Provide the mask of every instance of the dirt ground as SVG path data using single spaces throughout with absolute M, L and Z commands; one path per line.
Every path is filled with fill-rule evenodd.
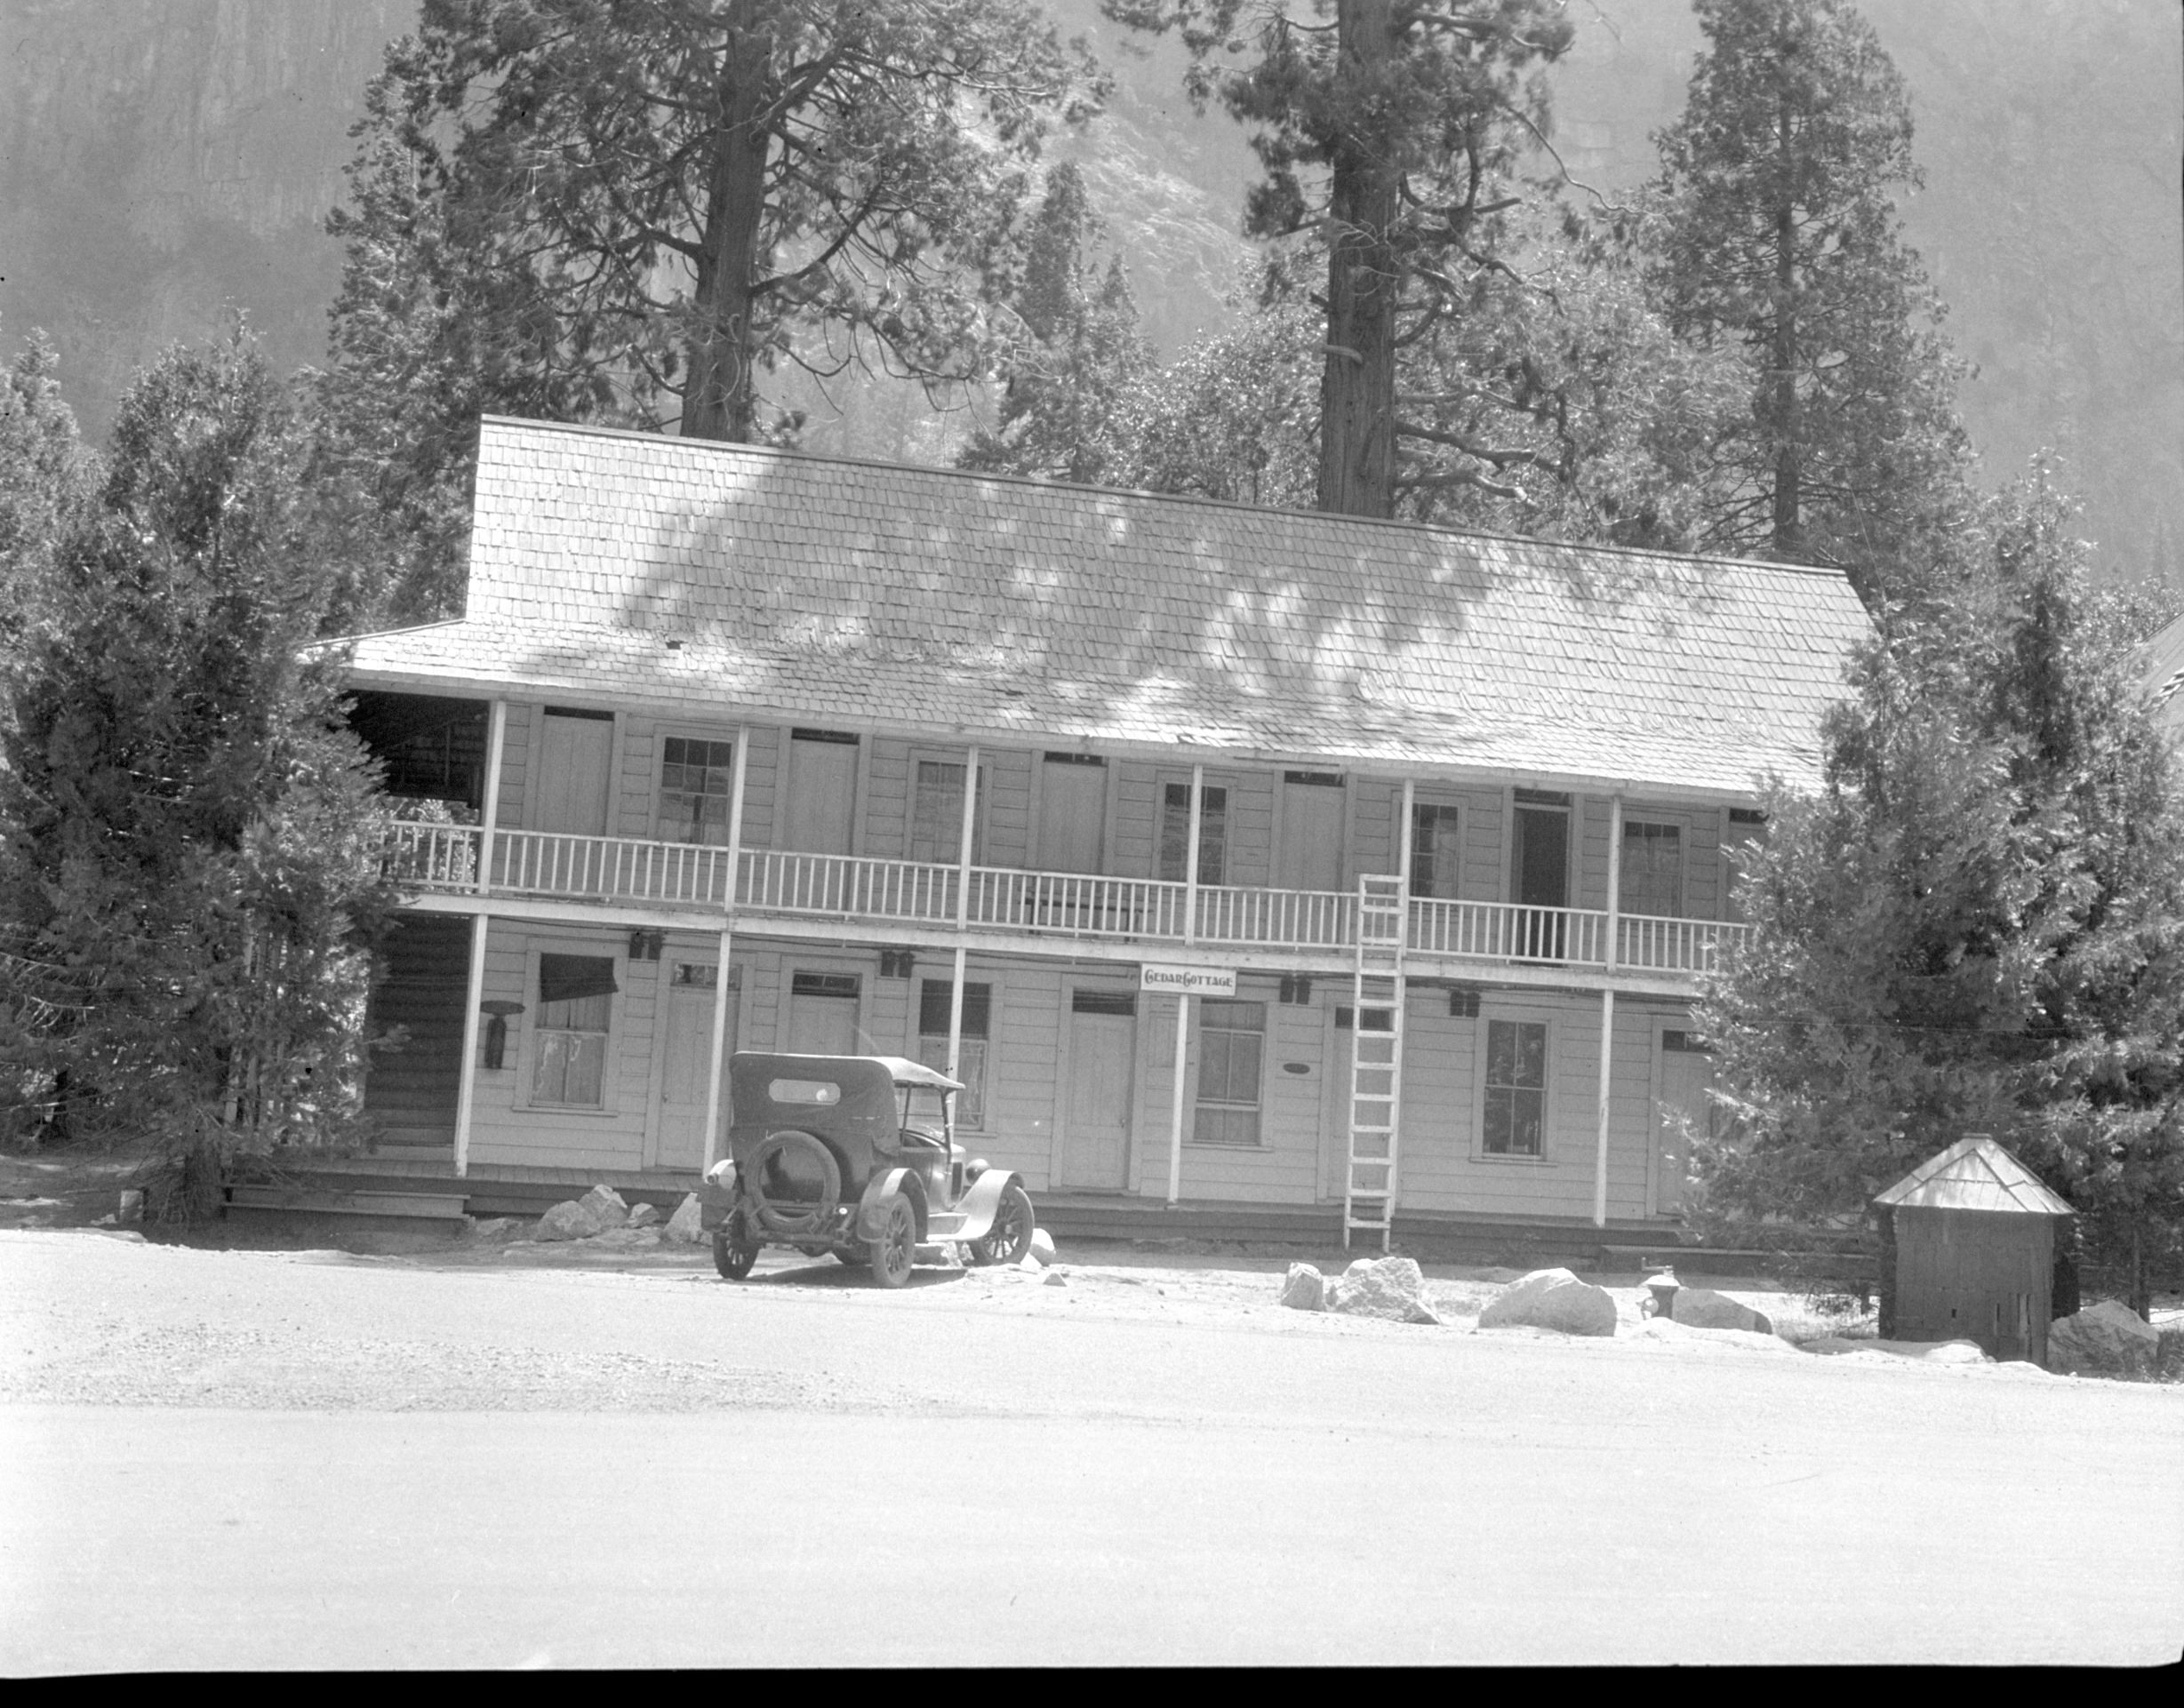
M 2172 1661 L 2184 1640 L 2184 1389 L 2058 1379 L 2020 1365 L 1941 1366 L 1872 1353 L 1820 1359 L 1772 1336 L 1708 1334 L 1627 1319 L 1612 1339 L 1476 1329 L 1492 1275 L 1437 1272 L 1443 1328 L 1298 1313 L 1276 1305 L 1279 1258 L 1066 1249 L 1055 1275 L 931 1267 L 892 1293 L 835 1263 L 770 1254 L 750 1282 L 724 1284 L 694 1249 L 452 1245 L 412 1253 L 202 1249 L 79 1229 L 0 1231 L 0 1670 L 17 1674 L 214 1666 L 649 1665 L 1145 1661 L 1670 1662 L 1801 1660 Z M 881 1590 L 920 1615 L 844 1617 L 844 1592 Z

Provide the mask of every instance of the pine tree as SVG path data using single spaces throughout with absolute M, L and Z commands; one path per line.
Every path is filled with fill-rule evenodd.
M 1311 23 L 1245 0 L 1102 0 L 1108 15 L 1140 29 L 1177 30 L 1194 60 L 1187 87 L 1201 108 L 1215 93 L 1235 117 L 1253 127 L 1252 146 L 1267 174 L 1248 196 L 1246 231 L 1267 239 L 1324 231 L 1325 274 L 1316 503 L 1323 510 L 1393 516 L 1404 483 L 1397 443 L 1410 429 L 1398 411 L 1396 353 L 1428 320 L 1462 314 L 1469 278 L 1491 265 L 1496 216 L 1516 201 L 1511 177 L 1521 153 L 1546 132 L 1546 88 L 1532 73 L 1565 51 L 1573 31 L 1549 0 L 1436 0 L 1401 6 L 1389 0 L 1319 0 Z M 1212 58 L 1240 48 L 1252 13 L 1260 15 L 1256 59 L 1241 70 L 1218 68 Z
M 825 376 L 861 363 L 944 386 L 984 377 L 995 347 L 993 312 L 1016 282 L 1028 166 L 1053 116 L 1081 116 L 1101 92 L 1089 60 L 1066 50 L 1029 0 L 937 0 L 913 7 L 756 0 L 426 0 L 419 32 L 395 44 L 368 95 L 348 207 L 328 223 L 348 253 L 322 402 L 335 459 L 405 529 L 397 610 L 412 619 L 452 608 L 476 416 L 488 411 L 676 430 L 691 436 L 749 441 L 794 432 L 795 419 L 766 404 L 764 379 L 784 362 Z
M 1137 330 L 1138 314 L 1119 256 L 1111 256 L 1103 270 L 1089 252 L 1101 234 L 1076 166 L 1066 162 L 1053 170 L 1029 236 L 1022 280 L 1011 306 L 1020 329 L 1003 363 L 1005 382 L 996 426 L 977 434 L 958 461 L 961 467 L 1091 483 L 1107 479 L 1111 418 L 1118 397 L 1150 364 L 1150 350 Z
M 1704 547 L 1844 565 L 1870 604 L 1909 591 L 1902 583 L 1948 555 L 1947 539 L 1964 509 L 1968 446 L 1953 409 L 1959 369 L 1940 332 L 1943 310 L 1902 235 L 1894 197 L 1919 185 L 1904 84 L 1868 24 L 1845 0 L 1693 0 L 1705 38 L 1682 117 L 1658 135 L 1665 215 L 1655 280 L 1679 333 L 1700 341 L 1744 344 L 1761 370 L 1748 413 L 1722 451 L 1741 472 L 1739 491 L 1709 519 Z
M 2135 1307 L 2145 1310 L 2147 1261 L 2176 1249 L 2184 1224 L 2184 819 L 2171 755 L 2134 684 L 2134 637 L 2091 590 L 2068 509 L 2039 471 L 1992 503 L 1981 525 L 1988 573 L 1971 591 L 1902 614 L 1859 662 L 1856 702 L 1839 708 L 1828 725 L 1826 786 L 1815 799 L 1780 801 L 1772 845 L 1751 853 L 1742 897 L 1753 939 L 1709 989 L 1700 1011 L 1732 1126 L 1700 1151 L 1705 1203 L 1716 1216 L 1856 1217 L 1874 1192 L 1964 1132 L 1985 1131 L 2011 1145 L 2081 1213 L 2092 1254 L 2131 1265 Z
M 231 1154 L 335 1138 L 352 1127 L 372 943 L 391 898 L 378 875 L 371 768 L 339 722 L 338 682 L 327 661 L 304 661 L 334 581 L 304 475 L 309 448 L 288 399 L 241 334 L 215 348 L 171 351 L 124 395 L 97 489 L 60 538 L 31 619 L 8 664 L 9 722 L 0 766 L 0 911 L 17 932 L 0 970 L 21 996 L 49 999 L 57 986 L 81 996 L 68 1007 L 21 1000 L 5 1006 L 0 1055 L 16 1082 L 35 1088 L 35 1129 L 44 1141 L 151 1135 L 188 1160 L 200 1188 Z
M 11 650 L 21 635 L 33 603 L 45 584 L 52 550 L 86 495 L 92 462 L 56 379 L 58 357 L 42 336 L 34 333 L 12 363 L 0 376 L 0 656 Z
M 1748 366 L 1738 350 L 1697 348 L 1676 338 L 1651 299 L 1639 267 L 1636 221 L 1549 206 L 1515 212 L 1495 245 L 1494 264 L 1469 275 L 1456 311 L 1424 318 L 1397 355 L 1395 382 L 1406 420 L 1396 514 L 1405 518 L 1537 537 L 1689 549 L 1725 491 L 1714 449 L 1746 395 Z M 1170 371 L 1135 386 L 1113 417 L 1112 478 L 1153 488 L 1306 507 L 1315 497 L 1324 320 L 1303 284 L 1315 268 L 1308 243 L 1272 257 L 1238 303 L 1243 324 L 1185 351 Z

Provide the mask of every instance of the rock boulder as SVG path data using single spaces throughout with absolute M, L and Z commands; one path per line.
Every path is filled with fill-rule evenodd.
M 1435 1325 L 1441 1321 L 1425 1297 L 1423 1275 L 1417 1263 L 1409 1257 L 1391 1256 L 1374 1260 L 1360 1259 L 1353 1262 L 1340 1279 L 1326 1288 L 1324 1308 L 1336 1313 Z
M 1760 1333 L 1772 1333 L 1772 1323 L 1764 1314 L 1720 1293 L 1706 1288 L 1684 1287 L 1674 1297 L 1671 1313 L 1674 1321 L 1686 1327 L 1717 1329 L 1732 1329 Z
M 1057 1252 L 1052 1237 L 1044 1228 L 1035 1228 L 1030 1242 L 1029 1254 L 1044 1265 L 1051 1265 L 1056 1261 Z
M 1283 1306 L 1317 1313 L 1326 1309 L 1326 1281 L 1316 1266 L 1305 1264 L 1291 1264 L 1287 1270 L 1279 1301 Z
M 2166 1382 L 2184 1381 L 2184 1322 L 2170 1322 L 2159 1328 L 2156 1362 L 2157 1379 Z
M 602 1225 L 585 1200 L 571 1200 L 554 1205 L 540 1219 L 532 1238 L 540 1242 L 566 1241 L 588 1238 L 602 1231 Z
M 1617 1320 L 1614 1301 L 1604 1289 L 1582 1281 L 1564 1267 L 1536 1271 L 1508 1286 L 1486 1305 L 1478 1321 L 1481 1329 L 1500 1327 L 1534 1326 L 1577 1335 L 1613 1336 Z
M 2106 1300 L 2050 1324 L 2048 1333 L 2048 1369 L 2059 1374 L 2147 1379 L 2154 1375 L 2158 1357 L 2160 1337 L 2151 1325 L 2118 1301 Z
M 702 1223 L 702 1207 L 697 1193 L 687 1193 L 663 1228 L 662 1239 L 671 1241 L 684 1243 L 703 1243 L 706 1236 Z
M 663 1218 L 658 1208 L 651 1203 L 641 1202 L 629 1209 L 626 1225 L 634 1228 L 644 1228 L 660 1224 Z
M 596 1231 L 601 1231 L 623 1225 L 628 1221 L 630 1212 L 628 1204 L 614 1189 L 602 1184 L 596 1185 L 579 1201 L 588 1208 L 597 1225 Z

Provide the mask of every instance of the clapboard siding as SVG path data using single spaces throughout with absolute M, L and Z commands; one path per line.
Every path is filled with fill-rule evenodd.
M 1436 992 L 1414 992 L 1407 1009 L 1402 1130 L 1401 1201 L 1411 1209 L 1574 1216 L 1591 1215 L 1597 1136 L 1599 999 L 1568 995 L 1533 1001 L 1503 993 L 1488 993 L 1477 1019 L 1449 1017 L 1445 998 Z M 1485 1157 L 1479 1152 L 1481 1029 L 1496 1018 L 1549 1022 L 1548 1105 L 1545 1157 L 1540 1161 Z M 1652 1138 L 1652 1050 L 1655 1030 L 1663 1015 L 1682 1016 L 1684 1010 L 1627 1002 L 1618 1005 L 1612 1068 L 1608 1214 L 1618 1218 L 1644 1215 L 1648 1152 Z
M 523 1002 L 526 1012 L 512 1020 L 506 1064 L 498 1072 L 479 1066 L 468 1156 L 476 1162 L 598 1169 L 642 1168 L 660 962 L 632 962 L 627 958 L 628 933 L 495 921 L 487 937 L 485 996 Z M 537 998 L 532 970 L 536 952 L 612 956 L 619 991 L 613 1004 L 608 1066 L 612 1111 L 591 1112 L 530 1107 L 527 1079 L 534 1061 Z

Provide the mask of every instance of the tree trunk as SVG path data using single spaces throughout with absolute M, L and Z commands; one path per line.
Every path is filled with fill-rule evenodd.
M 748 443 L 755 436 L 757 405 L 752 286 L 760 263 L 756 247 L 764 212 L 769 135 L 756 121 L 771 72 L 772 41 L 732 13 L 721 56 L 718 110 L 711 139 L 711 165 L 693 294 L 694 323 L 690 334 L 679 433 L 685 436 Z
M 1775 214 L 1776 294 L 1772 356 L 1773 386 L 1774 471 L 1772 512 L 1772 544 L 1777 557 L 1792 558 L 1804 555 L 1801 520 L 1801 414 L 1797 392 L 1798 326 L 1795 304 L 1796 228 L 1794 207 L 1787 198 Z M 1790 115 L 1786 103 L 1778 118 L 1778 163 L 1786 183 L 1790 180 L 1790 162 L 1795 145 Z
M 1372 138 L 1350 135 L 1335 148 L 1331 164 L 1327 352 L 1324 366 L 1317 507 L 1324 511 L 1380 517 L 1393 516 L 1395 486 L 1394 381 L 1396 313 L 1400 284 L 1392 232 L 1398 209 L 1398 172 Z M 1392 0 L 1340 0 L 1338 14 L 1339 48 L 1345 80 L 1359 90 L 1372 90 L 1384 75 L 1396 47 Z

